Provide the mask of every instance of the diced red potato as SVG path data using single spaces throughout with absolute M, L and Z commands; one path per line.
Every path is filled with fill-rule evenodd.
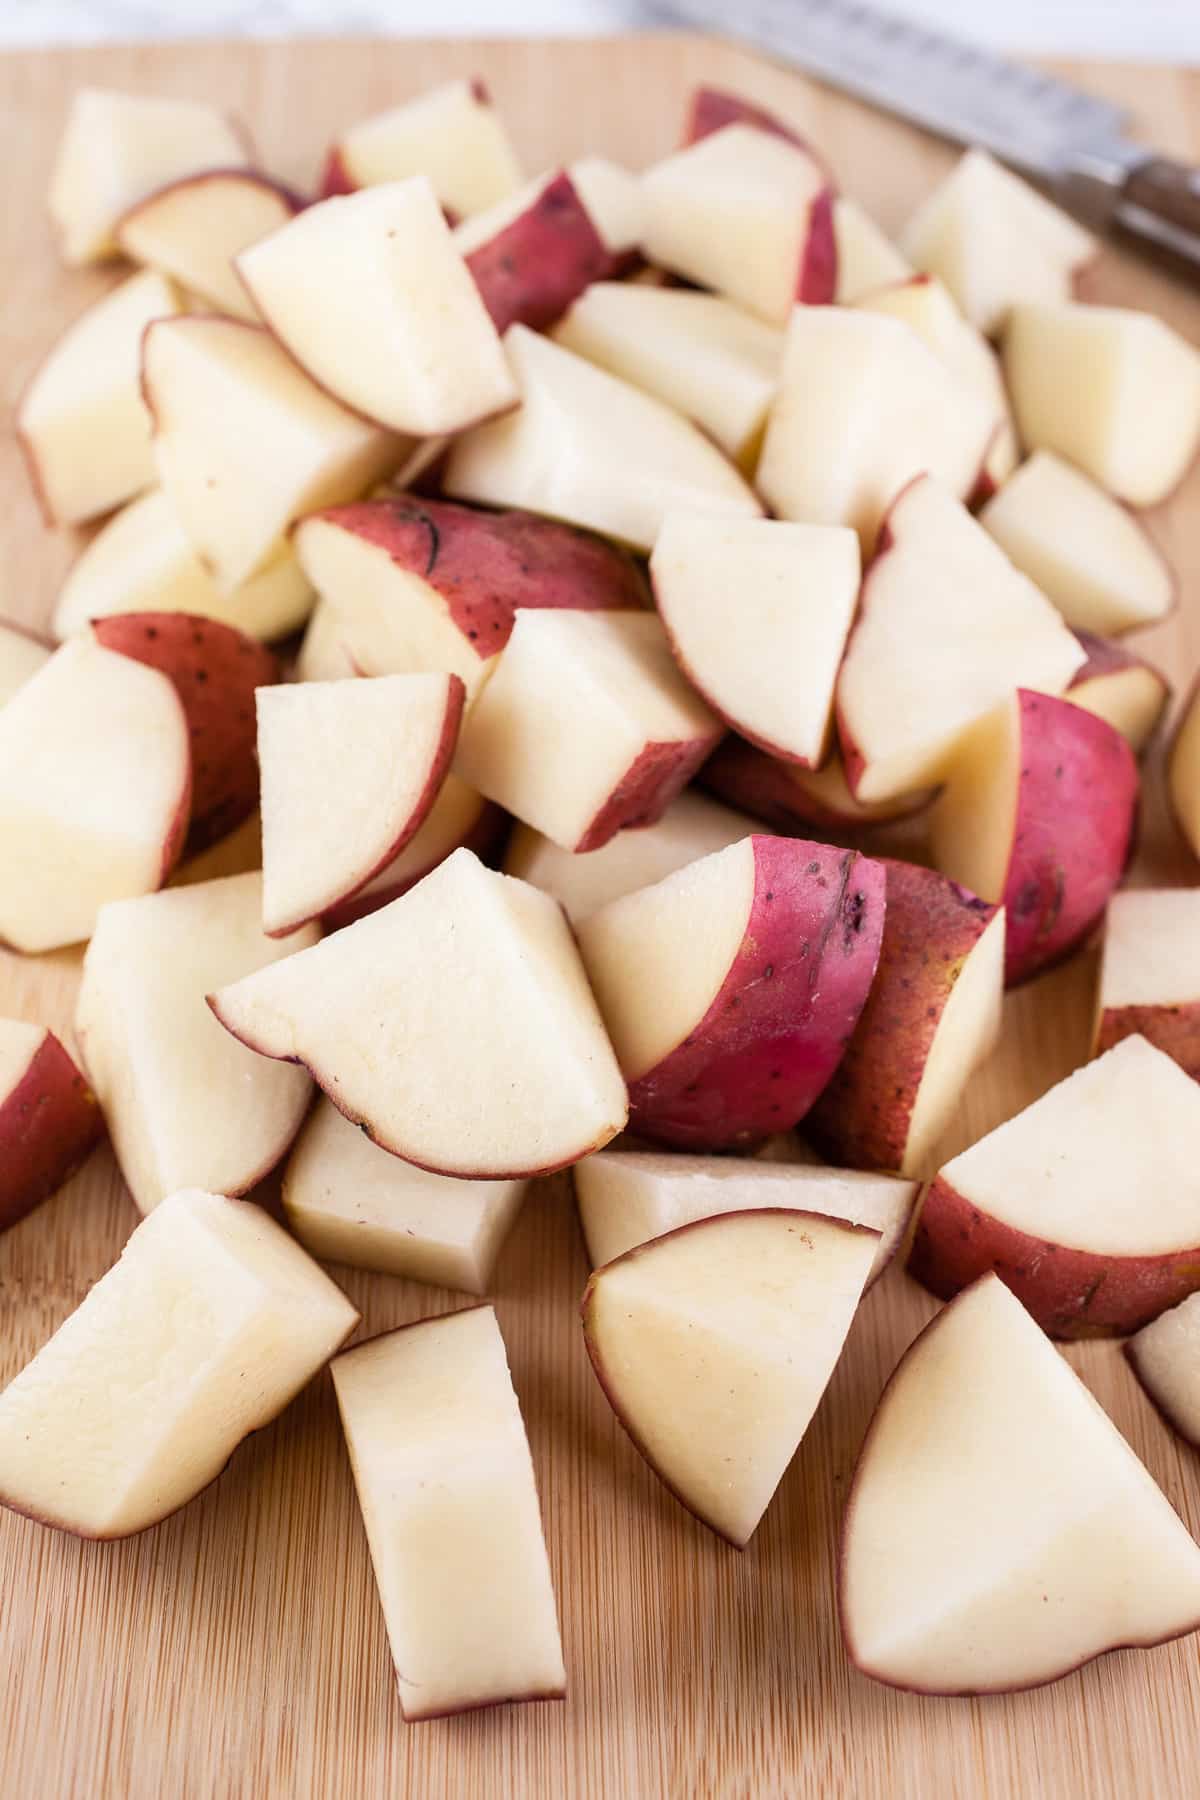
M 395 861 L 425 823 L 441 789 L 456 745 L 464 700 L 463 684 L 456 675 L 416 674 L 357 680 L 263 686 L 257 689 L 257 749 L 262 791 L 263 927 L 269 936 L 280 937 L 342 905 Z
M 1074 675 L 1064 697 L 1110 724 L 1125 737 L 1136 754 L 1142 754 L 1160 724 L 1171 698 L 1171 686 L 1156 666 L 1123 645 L 1077 630 L 1075 634 L 1087 652 L 1088 661 Z
M 372 675 L 446 669 L 459 675 L 473 694 L 509 639 L 519 609 L 628 609 L 648 606 L 648 588 L 642 571 L 628 554 L 588 532 L 523 511 L 488 512 L 443 501 L 400 495 L 327 509 L 302 520 L 293 537 L 304 570 L 340 624 L 345 644 L 362 672 Z
M 1177 582 L 1169 563 L 1140 519 L 1081 471 L 1052 452 L 1041 448 L 1028 458 L 980 512 L 980 522 L 1015 564 L 1041 588 L 1075 630 L 1109 636 L 1159 621 L 1169 612 L 1177 599 Z
M 833 722 L 835 686 L 859 595 L 861 562 L 858 538 L 850 529 L 770 520 L 724 520 L 677 512 L 666 518 L 649 565 L 656 601 L 674 656 L 685 676 L 727 724 L 776 758 L 818 768 L 828 755 Z
M 215 168 L 185 176 L 138 201 L 118 222 L 114 233 L 120 249 L 131 260 L 160 271 L 220 311 L 231 316 L 257 320 L 260 315 L 235 272 L 234 259 L 242 250 L 284 225 L 304 205 L 299 196 L 256 170 Z
M 1200 1449 L 1200 1299 L 1194 1294 L 1147 1325 L 1125 1343 L 1124 1352 L 1139 1382 L 1167 1422 L 1189 1443 Z
M 726 90 L 703 85 L 693 90 L 681 142 L 686 147 L 733 124 L 744 124 L 780 138 L 812 153 L 807 139 L 769 110 Z
M 1004 904 L 1007 915 L 1006 981 L 1010 986 L 1025 981 L 1070 954 L 1097 926 L 1132 854 L 1139 799 L 1138 767 L 1128 743 L 1110 724 L 1070 702 L 1022 689 L 982 721 L 962 746 L 931 817 L 932 854 L 939 869 L 986 900 Z
M 61 646 L 0 710 L 0 934 L 0 940 L 27 954 L 52 949 L 89 938 L 104 902 L 153 892 L 167 880 L 182 850 L 191 810 L 192 760 L 186 715 L 176 687 L 167 676 L 83 636 Z
M 142 389 L 153 420 L 155 465 L 177 520 L 219 586 L 233 590 L 271 564 L 284 548 L 285 533 L 295 519 L 310 511 L 359 496 L 403 458 L 405 442 L 356 416 L 318 388 L 263 328 L 241 321 L 203 315 L 154 322 L 142 342 Z
M 1019 685 L 1052 693 L 1062 691 L 1087 658 L 1084 650 L 1043 595 L 1015 569 L 954 497 L 926 475 L 905 486 L 889 509 L 877 552 L 864 577 L 859 615 L 838 680 L 838 724 L 847 776 L 856 797 L 872 802 L 939 783 L 952 768 L 969 729 Z M 997 899 L 966 876 L 955 876 L 976 891 Z M 973 595 L 969 609 L 961 600 L 965 588 Z
M 777 760 L 733 733 L 725 738 L 700 771 L 699 783 L 719 798 L 754 815 L 784 834 L 815 827 L 842 833 L 909 817 L 923 810 L 933 799 L 932 789 L 872 802 L 858 800 L 850 789 L 840 754 L 835 750 L 821 769 L 809 769 Z
M 1113 895 L 1107 908 L 1093 1045 L 1094 1053 L 1103 1053 L 1128 1036 L 1139 1035 L 1175 1060 L 1192 1077 L 1200 1081 L 1200 888 L 1179 889 L 1125 889 Z
M 623 828 L 654 824 L 701 766 L 722 735 L 721 724 L 678 674 L 660 621 L 650 613 L 627 611 L 521 610 L 495 669 L 467 714 L 456 764 L 459 775 L 482 793 L 568 850 L 597 851 Z
M 192 760 L 191 820 L 188 835 L 189 850 L 197 851 L 227 835 L 257 808 L 259 789 L 259 773 L 255 745 L 255 690 L 279 681 L 280 669 L 276 657 L 264 646 L 232 627 L 214 620 L 180 613 L 144 613 L 113 616 L 95 621 L 90 629 L 96 644 L 163 672 L 174 685 L 186 716 Z
M 17 1223 L 64 1184 L 103 1134 L 104 1121 L 94 1095 L 58 1038 L 45 1027 L 0 1018 L 0 1233 Z
M 478 290 L 459 255 L 427 178 L 416 177 L 314 204 L 239 254 L 234 267 L 272 332 L 317 385 L 353 411 L 395 433 L 423 436 L 456 431 L 512 407 L 518 396 L 501 344 Z
M 430 179 L 440 205 L 453 217 L 467 217 L 498 203 L 521 184 L 521 171 L 504 125 L 484 83 L 478 79 L 449 82 L 356 124 L 341 134 L 328 153 L 322 185 L 322 197 L 351 193 L 361 187 L 423 175 Z
M 972 1074 L 994 1048 L 1000 1033 L 1004 980 L 1004 912 L 932 870 L 887 858 L 885 919 L 879 968 L 853 1037 L 828 1085 L 804 1121 L 804 1136 L 831 1161 L 859 1169 L 884 1169 L 915 1177 L 929 1172 L 930 1160 L 953 1117 Z
M 606 1144 L 624 1128 L 628 1111 L 625 1087 L 564 915 L 556 902 L 526 884 L 486 870 L 470 852 L 460 849 L 399 900 L 283 961 L 209 995 L 209 1004 L 227 1030 L 262 1056 L 304 1064 L 328 1096 L 381 1147 L 433 1172 L 473 1179 L 509 1179 L 553 1171 Z M 364 1041 L 375 1047 L 371 1057 L 361 1055 Z
M 4 705 L 49 659 L 53 646 L 14 621 L 0 619 L 0 706 Z
M 1030 451 L 1050 450 L 1074 465 L 1114 497 L 1136 507 L 1159 505 L 1174 490 L 1200 449 L 1200 350 L 1159 318 L 1142 310 L 1065 301 L 1054 303 L 1024 303 L 1014 306 L 1006 325 L 1003 348 L 1005 372 L 1020 435 Z
M 858 1021 L 875 974 L 883 931 L 885 876 L 883 866 L 857 854 L 799 840 L 754 836 L 681 869 L 655 885 L 611 902 L 576 927 L 584 960 L 629 1087 L 632 1130 L 656 1141 L 692 1150 L 729 1149 L 789 1128 L 807 1113 L 831 1077 Z
M 935 273 L 945 281 L 965 316 L 990 337 L 1002 329 L 1015 302 L 1068 299 L 1075 274 L 1097 254 L 1096 240 L 1079 223 L 981 149 L 969 149 L 913 215 L 901 237 L 901 247 L 917 269 Z
M 846 1507 L 839 1561 L 839 1604 L 846 1651 L 857 1669 L 879 1681 L 922 1694 L 989 1696 L 1053 1681 L 1109 1650 L 1157 1644 L 1195 1629 L 1200 1618 L 1200 1552 L 1177 1513 L 1073 1369 L 995 1276 L 985 1276 L 935 1318 L 906 1351 L 884 1392 L 862 1447 Z
M 24 390 L 17 407 L 16 436 L 47 525 L 76 524 L 106 513 L 152 485 L 155 478 L 150 418 L 139 384 L 142 337 L 151 321 L 179 313 L 180 300 L 175 288 L 156 271 L 146 270 L 129 277 L 83 312 L 53 345 Z
M 1124 1039 L 944 1166 L 924 1196 L 908 1266 L 911 1274 L 940 1298 L 949 1298 L 989 1270 L 999 1275 L 1046 1332 L 1060 1338 L 1120 1335 L 1137 1329 L 1200 1287 L 1200 1170 L 1193 1148 L 1200 1125 L 1200 1087 L 1165 1054 L 1137 1036 Z
M 735 122 L 677 151 L 650 168 L 642 178 L 646 205 L 645 250 L 651 262 L 736 302 L 771 323 L 784 325 L 796 301 L 820 305 L 833 300 L 837 279 L 837 253 L 833 222 L 833 193 L 826 170 L 807 149 L 753 125 Z

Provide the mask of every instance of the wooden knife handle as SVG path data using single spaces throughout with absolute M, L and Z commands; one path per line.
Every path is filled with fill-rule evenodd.
M 1187 258 L 1200 268 L 1200 170 L 1162 157 L 1154 157 L 1136 165 L 1125 178 L 1117 206 L 1117 219 L 1124 229 Z

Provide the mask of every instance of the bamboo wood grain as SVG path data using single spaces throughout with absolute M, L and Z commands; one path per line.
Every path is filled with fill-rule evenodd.
M 5 1800 L 150 1800 L 471 1795 L 483 1800 L 630 1800 L 663 1795 L 1074 1800 L 1195 1794 L 1200 1760 L 1200 1649 L 1194 1637 L 1151 1653 L 1119 1653 L 1044 1691 L 983 1701 L 932 1701 L 877 1688 L 846 1666 L 834 1616 L 832 1543 L 853 1460 L 882 1381 L 934 1306 L 896 1269 L 868 1297 L 825 1401 L 752 1546 L 739 1556 L 689 1519 L 643 1467 L 609 1412 L 587 1366 L 576 1315 L 587 1266 L 564 1180 L 534 1194 L 497 1271 L 496 1300 L 538 1469 L 569 1670 L 569 1701 L 409 1727 L 399 1717 L 384 1634 L 327 1376 L 238 1454 L 220 1482 L 174 1520 L 130 1543 L 94 1546 L 0 1516 L 0 1795 Z M 59 270 L 44 215 L 45 182 L 69 94 L 82 81 L 218 100 L 249 119 L 268 169 L 299 184 L 312 183 L 326 140 L 353 118 L 450 75 L 480 73 L 488 80 L 531 169 L 599 149 L 639 166 L 673 144 L 688 87 L 707 78 L 787 109 L 826 154 L 845 185 L 893 229 L 950 157 L 944 147 L 746 55 L 698 39 L 599 42 L 204 45 L 13 55 L 0 59 L 0 134 L 4 138 L 0 366 L 8 409 L 52 336 L 113 276 Z M 57 1198 L 0 1240 L 0 1381 L 17 1371 L 113 1259 L 136 1219 L 106 1149 Z M 1088 955 L 1009 1000 L 1005 1047 L 969 1092 L 952 1151 L 1058 1080 L 1087 1053 L 1095 958 Z M 75 544 L 41 529 L 10 435 L 1 446 L 0 612 L 44 625 Z M 1115 1345 L 1094 1343 L 1067 1353 L 1196 1532 L 1200 1533 L 1200 1457 L 1173 1439 L 1141 1395 Z M 1200 474 L 1152 522 L 1181 579 L 1183 605 L 1144 641 L 1182 688 L 1200 662 Z M 1130 104 L 1156 147 L 1195 159 L 1200 152 L 1200 75 L 1106 67 L 1079 68 L 1080 78 Z M 79 964 L 74 953 L 24 960 L 0 953 L 0 1011 L 68 1029 Z M 1200 343 L 1200 300 L 1114 251 L 1088 277 L 1089 296 L 1152 306 Z M 343 1272 L 369 1333 L 463 1302 L 414 1284 Z M 1167 824 L 1158 761 L 1149 770 L 1139 881 L 1196 880 Z

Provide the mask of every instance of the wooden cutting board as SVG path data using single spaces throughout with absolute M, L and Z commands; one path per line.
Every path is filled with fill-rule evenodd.
M 494 1293 L 533 1447 L 561 1611 L 570 1684 L 569 1700 L 408 1727 L 399 1716 L 384 1631 L 327 1375 L 237 1455 L 220 1482 L 173 1520 L 125 1544 L 82 1543 L 4 1513 L 0 1520 L 0 1795 L 6 1800 L 427 1796 L 631 1800 L 646 1796 L 1042 1797 L 1185 1796 L 1200 1790 L 1200 1641 L 1115 1655 L 1038 1693 L 979 1701 L 919 1699 L 871 1684 L 846 1664 L 834 1614 L 833 1542 L 854 1458 L 883 1381 L 934 1305 L 896 1269 L 866 1301 L 828 1394 L 750 1549 L 739 1555 L 691 1520 L 647 1471 L 617 1426 L 586 1365 L 576 1313 L 588 1268 L 565 1180 L 535 1190 L 500 1265 Z M 213 99 L 247 117 L 269 170 L 311 185 L 326 140 L 354 118 L 447 77 L 479 72 L 490 84 L 531 170 L 597 150 L 639 166 L 673 145 L 688 89 L 701 78 L 732 86 L 793 116 L 828 157 L 844 185 L 893 229 L 950 159 L 933 141 L 732 49 L 693 38 L 588 42 L 211 45 L 17 55 L 0 58 L 0 131 L 6 200 L 0 218 L 0 375 L 9 404 L 56 331 L 113 277 L 58 269 L 43 210 L 48 173 L 69 94 L 82 82 Z M 0 1240 L 0 1380 L 14 1375 L 114 1259 L 137 1218 L 106 1149 L 58 1197 Z M 1087 954 L 1008 1001 L 1006 1044 L 965 1100 L 957 1148 L 1013 1113 L 1086 1057 L 1095 965 Z M 41 529 L 11 439 L 1 445 L 0 611 L 44 625 L 75 544 Z M 1196 1532 L 1200 1534 L 1200 1458 L 1169 1435 L 1135 1385 L 1115 1344 L 1094 1342 L 1066 1352 Z M 1181 687 L 1200 664 L 1200 472 L 1152 524 L 1182 578 L 1183 606 L 1147 643 Z M 1200 75 L 1107 66 L 1078 69 L 1079 78 L 1129 104 L 1159 146 L 1200 159 Z M 0 954 L 0 1011 L 70 1029 L 78 955 L 25 960 Z M 1087 283 L 1090 296 L 1152 307 L 1200 343 L 1200 298 L 1109 252 Z M 345 1270 L 341 1275 L 370 1333 L 463 1303 L 448 1293 Z M 1167 827 L 1158 763 L 1150 763 L 1139 881 L 1190 882 L 1197 874 Z

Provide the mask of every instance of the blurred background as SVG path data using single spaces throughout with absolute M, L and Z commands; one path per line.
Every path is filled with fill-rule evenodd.
M 463 0 L 283 0 L 0 0 L 0 45 L 79 44 L 172 37 L 400 34 L 451 35 L 589 34 L 627 29 L 639 22 L 639 7 L 631 0 Z M 1200 0 L 998 0 L 896 0 L 889 10 L 945 27 L 988 46 L 1032 53 L 1200 63 Z

